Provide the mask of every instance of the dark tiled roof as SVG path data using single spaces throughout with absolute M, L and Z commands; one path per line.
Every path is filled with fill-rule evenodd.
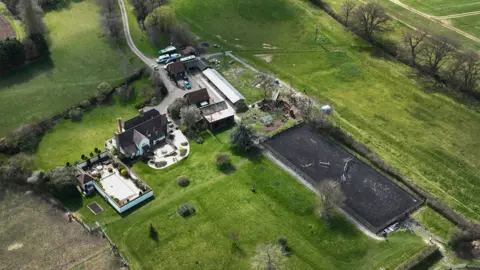
M 88 174 L 80 174 L 77 178 L 78 182 L 82 185 L 94 180 L 94 178 Z
M 210 99 L 208 92 L 206 88 L 201 89 L 196 91 L 190 92 L 184 95 L 184 98 L 187 100 L 190 105 L 195 105 L 200 102 L 205 101 L 209 101 Z
M 177 75 L 175 74 L 177 74 L 185 72 L 185 68 L 184 63 L 179 61 L 180 62 L 175 62 L 168 65 L 167 69 L 169 73 Z
M 201 108 L 199 109 L 202 111 L 203 115 L 210 115 L 217 112 L 224 110 L 226 110 L 228 107 L 225 101 L 222 101 L 217 103 L 211 104 Z
M 126 121 L 125 122 L 123 126 L 124 129 L 127 130 L 132 128 L 152 118 L 160 115 L 160 113 L 159 111 L 155 109 L 151 109 L 151 110 L 144 112 L 138 116 L 137 116 Z
M 166 135 L 167 131 L 167 118 L 165 114 L 161 115 L 160 114 L 156 116 L 149 119 L 144 117 L 145 121 L 137 125 L 130 129 L 126 130 L 122 133 L 116 135 L 116 139 L 118 143 L 124 152 L 131 154 L 135 153 L 138 149 L 137 147 L 143 139 L 147 138 L 150 142 Z

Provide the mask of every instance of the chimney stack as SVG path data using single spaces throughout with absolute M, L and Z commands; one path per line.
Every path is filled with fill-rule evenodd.
M 122 134 L 123 130 L 122 125 L 122 120 L 121 118 L 117 118 L 118 130 L 118 134 Z

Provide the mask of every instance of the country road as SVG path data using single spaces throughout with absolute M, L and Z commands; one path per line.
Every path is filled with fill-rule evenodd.
M 169 93 L 158 105 L 151 107 L 145 107 L 144 110 L 147 110 L 155 108 L 162 113 L 166 113 L 168 105 L 173 102 L 173 100 L 179 97 L 183 97 L 185 93 L 172 82 L 163 68 L 160 66 L 158 72 L 167 89 Z M 118 0 L 121 12 L 124 31 L 126 40 L 129 47 L 134 54 L 140 59 L 151 69 L 153 69 L 152 65 L 156 65 L 156 61 L 144 55 L 136 46 L 133 41 L 131 37 L 127 14 L 125 5 L 123 0 Z

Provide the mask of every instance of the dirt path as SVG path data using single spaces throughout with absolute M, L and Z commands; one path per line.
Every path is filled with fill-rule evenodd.
M 404 8 L 416 14 L 432 21 L 438 22 L 438 23 L 444 27 L 456 32 L 457 33 L 477 43 L 480 43 L 480 39 L 455 27 L 451 25 L 450 25 L 440 17 L 435 16 L 422 12 L 407 5 L 403 3 L 398 0 L 390 0 L 391 2 Z M 455 15 L 450 15 L 453 16 Z
M 480 11 L 475 11 L 471 12 L 461 13 L 449 15 L 443 16 L 438 16 L 437 18 L 441 20 L 445 20 L 449 19 L 465 17 L 469 16 L 480 15 Z

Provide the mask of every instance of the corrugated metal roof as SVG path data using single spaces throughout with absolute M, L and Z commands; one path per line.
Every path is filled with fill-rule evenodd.
M 214 69 L 210 68 L 205 69 L 203 73 L 208 79 L 211 82 L 226 96 L 229 101 L 235 104 L 237 102 L 244 99 L 243 95 L 240 94 L 225 78 Z

